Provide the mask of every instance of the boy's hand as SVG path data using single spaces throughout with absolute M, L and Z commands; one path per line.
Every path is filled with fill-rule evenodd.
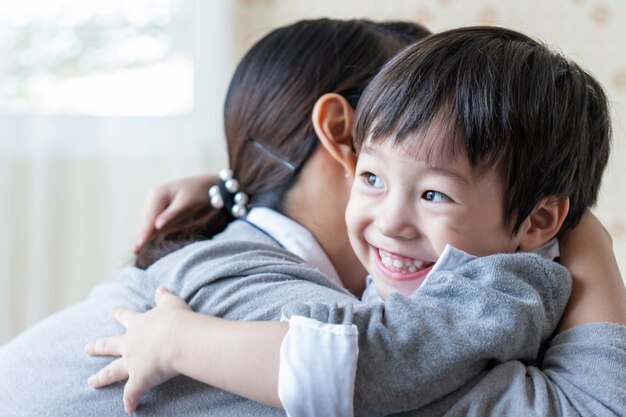
M 114 310 L 114 319 L 126 328 L 127 334 L 100 339 L 87 345 L 84 349 L 86 353 L 93 356 L 121 356 L 88 379 L 88 384 L 95 388 L 100 388 L 127 379 L 123 399 L 125 412 L 130 413 L 136 409 L 140 396 L 148 389 L 162 383 L 178 374 L 172 367 L 172 344 L 174 340 L 173 334 L 180 317 L 191 310 L 185 301 L 160 287 L 155 294 L 156 306 L 152 310 L 142 313 L 126 308 L 118 308 Z
M 587 212 L 583 216 L 579 224 L 560 239 L 561 263 L 571 272 L 573 281 L 572 294 L 560 325 L 559 332 L 581 324 L 592 322 L 612 322 L 626 325 L 626 290 L 615 257 L 612 246 L 612 239 L 608 232 L 599 221 L 591 212 Z
M 133 249 L 134 253 L 138 253 L 144 245 L 156 231 L 161 229 L 165 225 L 190 208 L 209 204 L 208 189 L 217 182 L 217 177 L 213 175 L 205 175 L 186 178 L 161 185 L 155 188 L 150 191 L 146 200 L 140 222 L 139 235 Z

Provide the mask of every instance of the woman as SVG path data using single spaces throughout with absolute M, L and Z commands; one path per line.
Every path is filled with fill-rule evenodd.
M 358 294 L 362 291 L 364 274 L 349 246 L 343 216 L 350 179 L 345 177 L 342 168 L 318 142 L 311 119 L 311 112 L 321 96 L 330 92 L 339 93 L 317 103 L 319 129 L 329 132 L 338 141 L 350 142 L 352 110 L 369 79 L 391 56 L 411 40 L 429 33 L 425 29 L 409 24 L 379 24 L 363 21 L 321 20 L 300 22 L 271 32 L 252 48 L 240 64 L 233 78 L 225 107 L 225 124 L 232 166 L 239 166 L 235 176 L 252 196 L 248 206 L 275 207 L 286 215 L 265 209 L 250 214 L 249 223 L 236 222 L 206 247 L 202 242 L 186 246 L 168 256 L 161 256 L 194 240 L 205 239 L 222 230 L 231 219 L 219 218 L 209 223 L 206 218 L 195 219 L 201 227 L 184 232 L 173 226 L 167 239 L 150 247 L 150 251 L 139 256 L 139 264 L 148 269 L 130 268 L 123 270 L 119 280 L 96 287 L 85 301 L 49 317 L 0 348 L 0 415 L 107 416 L 123 415 L 121 385 L 100 391 L 92 390 L 85 382 L 89 376 L 108 363 L 108 359 L 94 360 L 83 353 L 84 344 L 94 339 L 120 333 L 124 329 L 110 320 L 110 310 L 121 304 L 141 310 L 152 308 L 155 289 L 162 284 L 186 297 L 196 310 L 215 315 L 241 319 L 279 319 L 282 304 L 293 301 L 334 300 L 353 303 L 355 299 L 346 288 Z M 206 409 L 215 415 L 283 415 L 280 410 L 254 403 L 185 378 L 178 378 L 148 394 L 145 410 L 149 415 L 206 415 Z M 277 219 L 282 226 L 275 230 L 259 232 L 260 225 L 275 224 Z M 291 251 L 277 246 L 276 239 L 291 247 Z M 269 236 L 289 229 L 290 236 Z M 310 265 L 297 256 L 301 254 Z

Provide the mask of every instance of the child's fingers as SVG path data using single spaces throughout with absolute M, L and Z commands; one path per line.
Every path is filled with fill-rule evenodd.
M 168 295 L 173 295 L 166 287 L 160 286 L 156 289 L 155 294 L 155 302 L 158 304 L 166 299 Z
M 120 346 L 123 335 L 114 336 L 105 338 L 102 338 L 90 343 L 85 346 L 85 352 L 92 356 L 121 356 L 121 350 Z
M 113 310 L 113 317 L 117 322 L 121 324 L 126 328 L 128 328 L 131 320 L 136 316 L 140 314 L 140 313 L 132 309 L 124 307 L 118 307 Z
M 155 294 L 155 301 L 157 306 L 162 306 L 167 305 L 170 307 L 183 307 L 188 308 L 188 306 L 184 300 L 176 295 L 172 293 L 164 287 L 158 287 Z
M 124 388 L 123 400 L 126 413 L 133 413 L 136 409 L 140 398 L 143 393 L 148 387 L 144 384 L 137 382 L 137 379 L 130 377 Z
M 120 358 L 115 360 L 90 377 L 87 382 L 92 388 L 100 388 L 124 380 L 128 378 L 128 372 L 125 366 L 122 358 Z

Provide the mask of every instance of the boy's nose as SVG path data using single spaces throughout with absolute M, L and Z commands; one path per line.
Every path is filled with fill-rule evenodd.
M 408 203 L 404 203 L 399 199 L 397 200 L 390 200 L 376 209 L 376 215 L 375 226 L 383 235 L 392 238 L 413 239 L 420 235 L 416 225 L 417 221 L 415 214 Z

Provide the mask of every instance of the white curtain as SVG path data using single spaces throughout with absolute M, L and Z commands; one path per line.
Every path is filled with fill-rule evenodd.
M 193 109 L 186 114 L 158 117 L 94 117 L 80 116 L 0 115 L 0 344 L 51 313 L 83 299 L 95 284 L 115 277 L 116 270 L 132 261 L 131 249 L 142 204 L 150 187 L 167 180 L 217 169 L 225 164 L 222 125 L 222 103 L 232 67 L 230 48 L 231 9 L 228 0 L 213 1 L 185 0 L 185 24 L 193 27 L 188 45 L 194 68 Z

